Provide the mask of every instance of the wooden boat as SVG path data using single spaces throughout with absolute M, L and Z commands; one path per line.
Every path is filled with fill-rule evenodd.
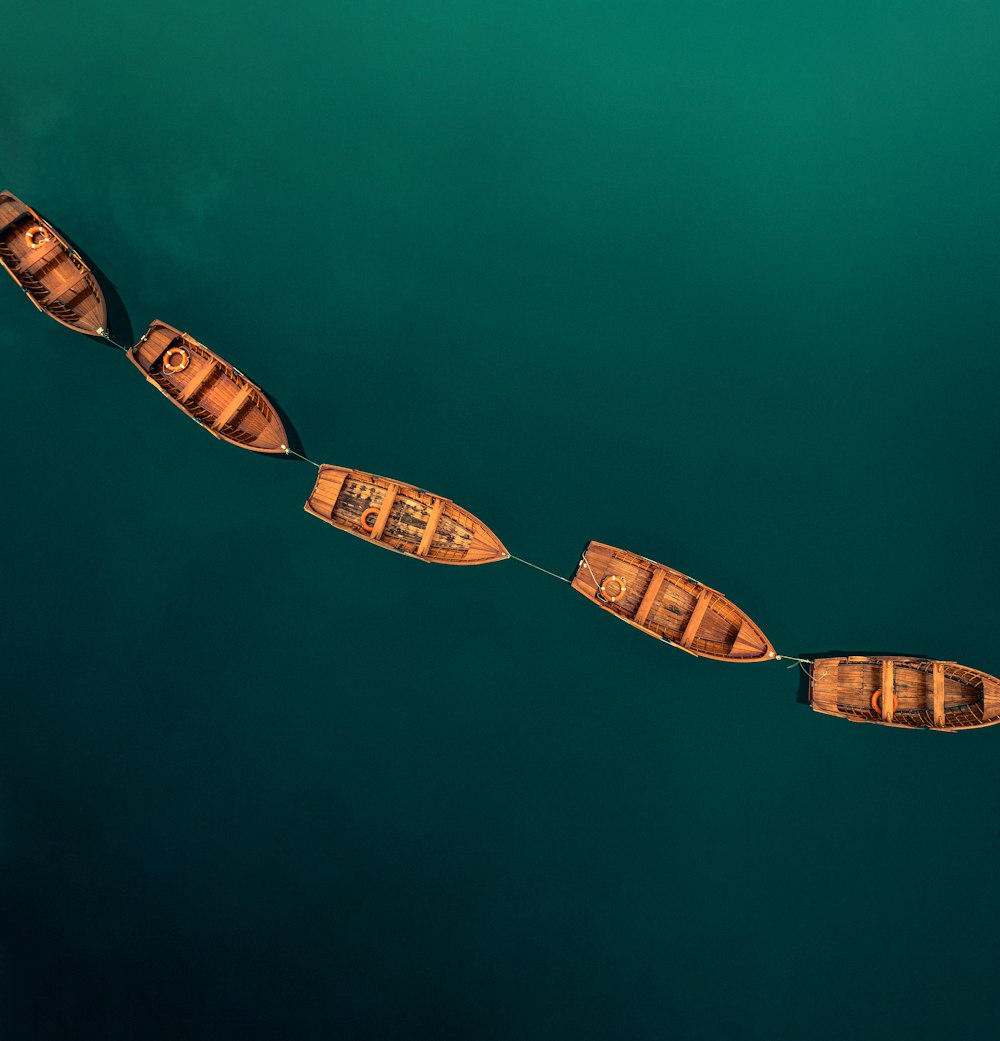
M 509 555 L 502 543 L 486 525 L 450 500 L 410 485 L 398 483 L 366 472 L 323 464 L 319 469 L 316 484 L 304 507 L 307 512 L 338 528 L 383 547 L 428 562 L 462 565 L 482 564 L 507 559 Z
M 8 191 L 0 191 L 0 263 L 20 285 L 37 308 L 65 326 L 88 335 L 107 336 L 107 312 L 104 297 L 93 274 L 66 240 L 34 210 Z
M 878 723 L 891 726 L 952 731 L 981 727 L 1000 722 L 1000 680 L 984 672 L 952 662 L 894 656 L 875 656 L 821 657 L 813 661 L 810 672 L 809 700 L 813 710 L 859 722 Z
M 722 594 L 673 569 L 633 553 L 593 541 L 587 545 L 571 585 L 602 608 L 650 635 L 668 642 L 691 654 L 722 661 L 757 662 L 775 658 L 775 649 L 755 623 Z
M 167 398 L 201 424 L 215 437 L 255 452 L 287 455 L 287 436 L 280 417 L 263 392 L 240 372 L 194 338 L 156 319 L 136 345 L 126 352 L 128 357 Z

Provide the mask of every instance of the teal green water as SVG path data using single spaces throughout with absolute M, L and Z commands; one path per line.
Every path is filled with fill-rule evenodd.
M 188 330 L 261 383 L 291 417 L 312 459 L 371 470 L 448 495 L 484 519 L 515 553 L 568 576 L 590 537 L 678 566 L 732 596 L 787 654 L 839 649 L 929 654 L 999 673 L 996 542 L 1000 125 L 1000 12 L 995 3 L 501 3 L 415 2 L 142 5 L 5 9 L 0 181 L 65 229 L 119 291 L 137 337 L 154 316 Z M 954 736 L 849 725 L 797 704 L 797 671 L 695 661 L 618 624 L 563 585 L 514 563 L 467 569 L 424 567 L 336 532 L 301 512 L 314 472 L 304 463 L 268 460 L 214 441 L 155 393 L 117 353 L 39 316 L 7 278 L 0 280 L 0 353 L 5 363 L 3 755 L 0 846 L 4 895 L 0 1036 L 7 1038 L 738 1039 L 987 1038 L 996 1028 L 999 731 Z

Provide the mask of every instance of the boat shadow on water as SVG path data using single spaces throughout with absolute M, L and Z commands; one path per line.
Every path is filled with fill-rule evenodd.
M 53 223 L 49 222 L 59 235 L 70 245 L 94 276 L 104 297 L 107 310 L 107 320 L 111 338 L 127 348 L 135 343 L 134 329 L 126 308 L 116 286 L 106 273 L 85 250 L 80 247 L 62 228 Z
M 883 648 L 876 650 L 860 650 L 856 648 L 850 649 L 829 649 L 803 652 L 799 656 L 806 659 L 813 660 L 821 658 L 829 658 L 855 656 L 873 657 L 884 656 L 896 656 L 907 657 L 913 659 L 932 660 L 923 655 L 900 651 L 887 651 Z M 810 674 L 808 668 L 804 666 L 799 669 L 799 683 L 796 697 L 796 701 L 801 704 L 809 705 Z

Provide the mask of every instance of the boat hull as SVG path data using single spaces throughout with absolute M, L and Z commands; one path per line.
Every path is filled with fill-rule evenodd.
M 321 465 L 313 491 L 304 507 L 307 512 L 333 526 L 381 547 L 427 562 L 457 565 L 477 565 L 507 559 L 509 555 L 502 543 L 484 523 L 450 500 L 413 486 L 361 471 L 327 465 Z
M 988 726 L 1000 722 L 1000 681 L 984 672 L 951 662 L 887 655 L 860 656 L 820 657 L 811 664 L 809 700 L 814 711 L 862 722 L 898 727 L 955 731 Z
M 722 594 L 669 567 L 625 550 L 592 541 L 586 547 L 572 582 L 573 588 L 606 611 L 653 637 L 666 641 L 693 655 L 720 661 L 755 662 L 775 659 L 774 648 L 755 623 Z
M 269 454 L 287 454 L 287 436 L 277 411 L 261 390 L 240 372 L 194 338 L 156 319 L 138 343 L 126 352 L 129 359 L 164 396 L 198 422 L 216 438 L 255 452 Z
M 36 308 L 66 327 L 90 336 L 108 336 L 107 311 L 104 296 L 93 274 L 68 242 L 34 210 L 9 192 L 3 191 L 0 195 L 0 263 L 21 287 Z

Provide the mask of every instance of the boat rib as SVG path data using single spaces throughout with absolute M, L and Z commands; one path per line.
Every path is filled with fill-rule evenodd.
M 34 210 L 8 191 L 0 191 L 0 263 L 19 284 L 38 310 L 47 314 L 66 327 L 87 335 L 108 336 L 107 313 L 104 297 L 94 276 L 65 238 Z
M 809 701 L 815 711 L 856 721 L 899 727 L 953 731 L 977 728 L 1000 723 L 1000 680 L 984 672 L 952 662 L 888 655 L 820 657 L 811 664 Z
M 755 623 L 722 594 L 666 566 L 628 551 L 591 540 L 587 546 L 571 584 L 579 592 L 602 608 L 650 635 L 668 642 L 691 654 L 722 661 L 757 662 L 775 658 L 774 648 Z
M 393 551 L 428 562 L 461 565 L 483 564 L 509 558 L 509 554 L 494 533 L 480 520 L 448 499 L 411 485 L 399 483 L 370 473 L 325 464 L 320 466 L 315 486 L 304 507 L 307 512 L 341 530 Z
M 194 338 L 158 320 L 154 320 L 139 342 L 125 353 L 154 386 L 176 405 L 201 424 L 215 437 L 251 451 L 269 454 L 287 454 L 287 436 L 280 417 L 262 390 L 240 372 Z

